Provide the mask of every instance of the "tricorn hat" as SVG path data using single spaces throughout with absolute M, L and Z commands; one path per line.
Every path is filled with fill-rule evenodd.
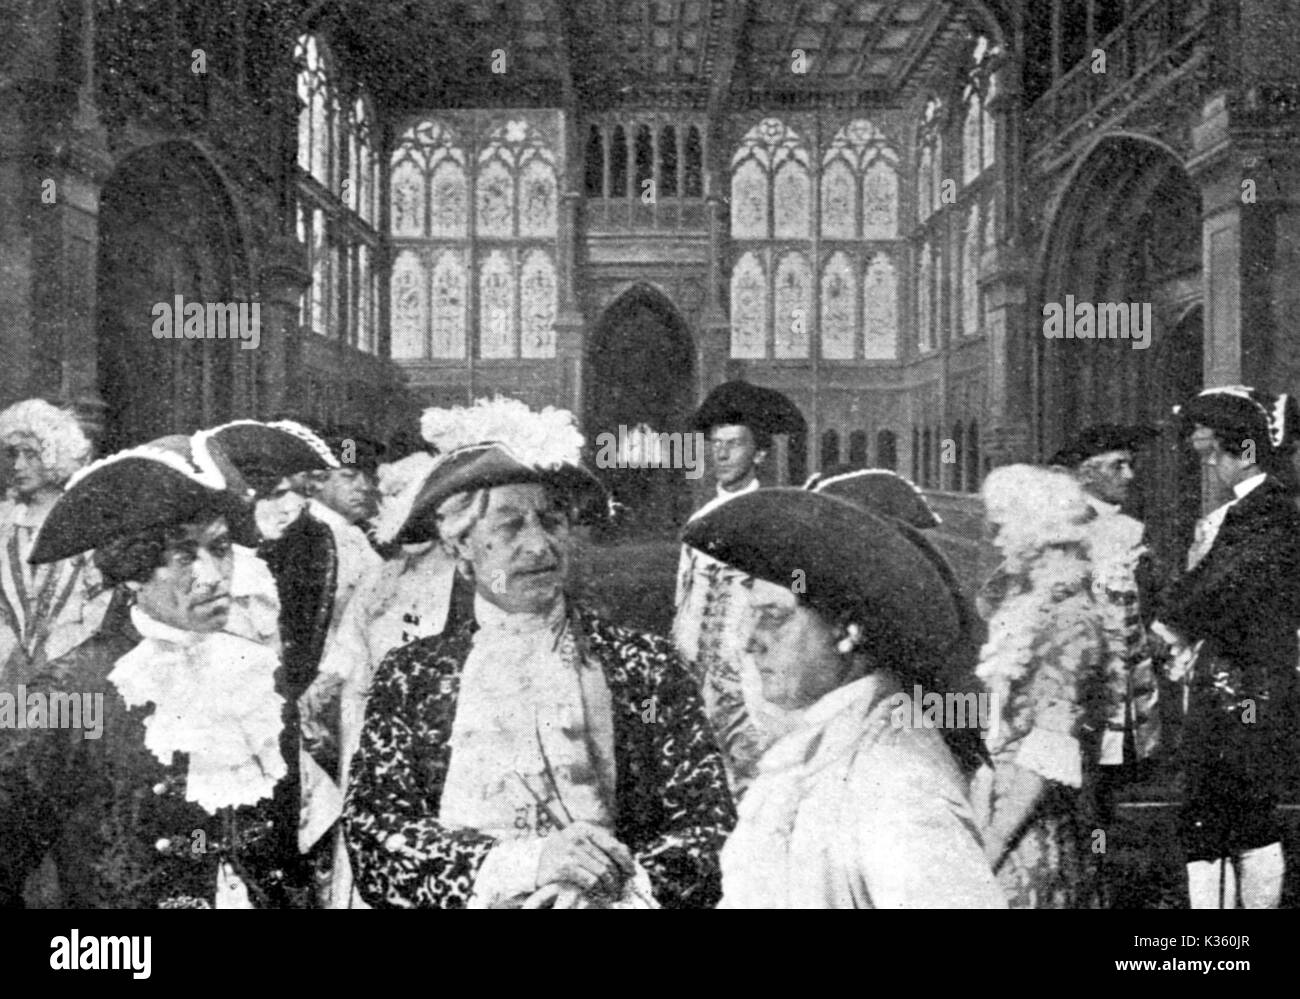
M 889 469 L 871 468 L 850 471 L 836 474 L 816 473 L 808 479 L 804 486 L 806 490 L 837 497 L 877 513 L 898 519 L 917 529 L 929 529 L 940 525 L 942 521 L 929 505 L 918 488 L 906 478 Z
M 269 423 L 253 420 L 238 420 L 197 432 L 194 436 L 195 448 L 204 448 L 211 452 L 213 442 L 219 447 L 246 485 L 258 491 L 268 490 L 285 477 L 299 473 L 340 467 L 338 461 L 324 440 L 300 423 L 284 420 Z M 240 483 L 228 482 L 231 488 L 238 492 Z
M 1157 437 L 1157 431 L 1151 427 L 1136 425 L 1097 424 L 1084 429 L 1055 454 L 1050 461 L 1050 465 L 1073 468 L 1092 457 L 1114 451 L 1135 451 Z
M 204 448 L 192 448 L 190 438 L 176 434 L 111 455 L 82 468 L 69 481 L 40 528 L 28 561 L 33 564 L 58 561 L 98 547 L 106 542 L 151 528 L 185 523 L 206 510 L 225 512 L 234 540 L 253 548 L 257 543 L 246 504 L 229 489 L 218 459 Z
M 1261 452 L 1287 450 L 1294 446 L 1296 433 L 1300 426 L 1300 413 L 1293 398 L 1286 394 L 1275 396 L 1249 386 L 1231 385 L 1204 390 L 1187 403 L 1174 407 L 1174 412 L 1189 430 L 1195 423 L 1207 427 L 1223 435 L 1235 443 L 1254 441 Z
M 739 379 L 720 384 L 711 391 L 691 418 L 691 430 L 707 433 L 714 427 L 722 425 L 741 425 L 749 427 L 753 431 L 771 435 L 802 433 L 806 427 L 804 419 L 796 406 L 783 394 L 775 390 L 754 385 Z
M 393 513 L 384 517 L 385 528 L 377 541 L 412 544 L 438 538 L 437 511 L 446 499 L 463 492 L 509 484 L 536 482 L 550 485 L 571 500 L 577 519 L 593 519 L 607 513 L 609 496 L 597 478 L 580 463 L 583 440 L 570 411 L 548 407 L 537 413 L 518 400 L 499 397 L 477 400 L 473 407 L 431 408 L 421 416 L 422 437 L 440 452 L 435 464 L 392 502 Z
M 832 619 L 849 619 L 863 628 L 865 646 L 881 663 L 911 676 L 934 676 L 964 637 L 960 597 L 929 556 L 889 519 L 835 497 L 793 488 L 770 488 L 738 496 L 689 522 L 682 537 L 686 544 L 755 577 L 790 588 Z

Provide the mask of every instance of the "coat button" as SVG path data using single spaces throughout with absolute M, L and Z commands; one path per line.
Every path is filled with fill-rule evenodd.
M 152 790 L 155 795 L 161 795 L 165 793 L 167 789 L 166 782 L 160 782 L 152 786 Z
M 171 847 L 171 839 L 163 837 L 157 840 L 155 845 L 156 850 L 164 853 L 169 851 Z

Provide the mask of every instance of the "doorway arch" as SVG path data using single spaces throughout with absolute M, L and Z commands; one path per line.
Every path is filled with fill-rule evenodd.
M 655 288 L 643 283 L 632 286 L 605 309 L 588 340 L 584 427 L 590 444 L 596 448 L 605 433 L 617 436 L 643 424 L 657 433 L 685 433 L 694 401 L 694 343 L 688 328 L 672 302 Z M 629 522 L 639 528 L 658 531 L 677 527 L 690 515 L 690 481 L 682 468 L 599 468 L 595 470 L 618 501 L 629 507 Z
M 242 351 L 237 340 L 155 339 L 152 333 L 156 303 L 173 305 L 178 294 L 186 302 L 231 302 L 247 296 L 246 262 L 233 205 L 217 172 L 199 150 L 184 142 L 167 142 L 141 149 L 122 162 L 106 183 L 101 196 L 97 274 L 98 296 L 97 366 L 100 392 L 106 404 L 104 449 L 110 452 L 170 433 L 184 433 L 235 416 L 235 375 Z
M 1099 423 L 1144 424 L 1161 429 L 1160 439 L 1143 452 L 1127 510 L 1146 521 L 1153 545 L 1175 560 L 1180 560 L 1199 510 L 1200 476 L 1195 462 L 1189 462 L 1172 419 L 1172 406 L 1198 391 L 1203 381 L 1203 341 L 1201 315 L 1201 197 L 1182 164 L 1166 146 L 1140 135 L 1112 135 L 1099 140 L 1076 168 L 1061 197 L 1046 239 L 1039 300 L 1029 322 L 1039 358 L 1039 443 L 1043 456 L 1051 455 L 1082 428 Z M 1068 309 L 1067 295 L 1077 303 L 1118 303 L 1150 313 L 1150 342 L 1146 349 L 1135 349 L 1133 339 L 1047 339 L 1041 334 L 1042 306 L 1053 304 Z

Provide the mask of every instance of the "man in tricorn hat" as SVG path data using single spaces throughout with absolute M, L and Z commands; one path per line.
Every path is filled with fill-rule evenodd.
M 683 546 L 678 568 L 673 640 L 699 684 L 706 711 L 724 754 L 733 791 L 739 798 L 751 778 L 763 748 L 783 725 L 783 713 L 763 703 L 756 674 L 737 646 L 746 604 L 741 587 L 744 574 L 689 546 Z M 757 473 L 767 458 L 774 434 L 800 432 L 805 425 L 795 406 L 781 393 L 742 381 L 728 381 L 712 390 L 691 419 L 692 430 L 708 437 L 717 495 L 692 516 L 697 519 L 722 503 L 761 488 Z
M 735 818 L 723 767 L 690 678 L 666 640 L 613 625 L 575 605 L 568 590 L 575 521 L 607 508 L 601 484 L 578 462 L 583 440 L 567 410 L 532 411 L 516 400 L 500 398 L 441 412 L 440 426 L 424 428 L 445 454 L 421 484 L 414 508 L 436 511 L 438 533 L 475 589 L 473 619 L 395 650 L 381 662 L 374 677 L 345 809 L 346 836 L 357 888 L 370 907 L 713 907 L 719 896 L 718 851 Z
M 306 904 L 308 896 L 289 828 L 272 804 L 288 772 L 281 750 L 283 696 L 276 683 L 279 660 L 271 648 L 229 632 L 234 543 L 254 544 L 247 505 L 231 491 L 212 452 L 185 437 L 172 437 L 116 454 L 86 467 L 73 477 L 41 527 L 29 560 L 39 565 L 91 550 L 105 581 L 117 589 L 101 631 L 57 663 L 26 699 L 78 701 L 80 726 L 30 731 L 20 767 L 6 773 L 0 791 L 0 905 L 10 902 L 30 863 L 51 849 L 66 907 L 77 908 L 271 907 Z
M 1182 748 L 1186 790 L 1180 827 L 1187 855 L 1191 907 L 1277 908 L 1285 872 L 1280 827 L 1274 810 L 1279 790 L 1293 763 L 1288 752 L 1296 705 L 1297 629 L 1300 625 L 1300 514 L 1294 502 L 1290 463 L 1300 418 L 1294 400 L 1240 385 L 1208 389 L 1176 410 L 1214 484 L 1232 497 L 1198 522 L 1185 573 L 1159 596 L 1156 626 L 1181 652 L 1174 677 L 1187 683 L 1187 711 Z
M 768 748 L 739 808 L 738 824 L 722 853 L 723 908 L 1003 908 L 1006 904 L 985 858 L 960 769 L 944 742 L 950 730 L 917 726 L 908 703 L 917 689 L 942 690 L 946 658 L 965 647 L 960 598 L 925 552 L 892 521 L 832 496 L 796 489 L 769 489 L 722 504 L 687 525 L 684 541 L 746 574 L 749 611 L 742 637 L 760 672 L 763 696 L 795 717 L 790 730 Z M 801 576 L 807 585 L 794 590 L 789 581 Z
M 1150 587 L 1154 572 L 1143 524 L 1120 509 L 1130 495 L 1136 453 L 1157 435 L 1151 427 L 1102 424 L 1085 428 L 1052 458 L 1051 464 L 1068 469 L 1078 481 L 1096 517 L 1089 525 L 1093 596 L 1099 606 L 1106 640 L 1105 666 L 1107 722 L 1099 744 L 1098 801 L 1102 822 L 1108 821 L 1118 788 L 1147 776 L 1144 767 L 1160 744 L 1159 685 L 1148 632 Z

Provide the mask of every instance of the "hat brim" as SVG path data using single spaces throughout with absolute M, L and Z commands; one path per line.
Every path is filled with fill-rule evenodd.
M 217 444 L 230 463 L 247 482 L 254 484 L 279 480 L 298 473 L 327 470 L 333 467 L 328 459 L 307 440 L 288 431 L 261 423 L 249 421 L 228 424 L 207 433 L 206 440 Z M 327 445 L 319 440 L 317 447 L 328 450 Z M 306 428 L 302 428 L 302 433 L 311 433 Z
M 444 501 L 457 494 L 511 484 L 540 483 L 552 488 L 572 502 L 576 520 L 583 522 L 598 520 L 607 515 L 608 495 L 604 487 L 593 474 L 580 465 L 562 465 L 553 469 L 540 469 L 520 461 L 500 444 L 486 444 L 459 449 L 444 456 L 428 473 L 419 487 L 413 490 L 410 510 L 393 539 L 397 544 L 414 544 L 438 539 L 438 510 Z
M 915 528 L 924 530 L 939 526 L 942 522 L 912 483 L 907 479 L 888 469 L 865 469 L 808 481 L 805 488 L 817 493 L 836 497 L 878 514 L 895 518 Z
M 1055 454 L 1047 464 L 1072 468 L 1092 457 L 1118 451 L 1135 452 L 1158 437 L 1159 431 L 1152 427 L 1136 425 L 1131 426 L 1101 425 L 1083 431 Z
M 230 491 L 209 488 L 165 464 L 145 458 L 127 457 L 94 470 L 59 497 L 39 530 L 29 560 L 32 565 L 58 561 L 94 549 L 110 541 L 149 529 L 187 523 L 206 510 L 225 516 L 234 541 L 255 548 L 257 540 L 247 505 Z
M 748 574 L 792 590 L 829 617 L 850 619 L 864 629 L 864 648 L 884 666 L 894 667 L 909 675 L 931 675 L 964 634 L 959 595 L 936 566 L 931 553 L 924 551 L 890 520 L 838 498 L 795 488 L 761 489 L 728 501 L 686 525 L 683 542 Z
M 798 409 L 790 399 L 781 392 L 742 381 L 731 381 L 718 386 L 710 392 L 690 421 L 690 430 L 707 433 L 716 426 L 729 425 L 742 425 L 754 430 L 774 435 L 803 433 L 806 429 L 806 422 Z

